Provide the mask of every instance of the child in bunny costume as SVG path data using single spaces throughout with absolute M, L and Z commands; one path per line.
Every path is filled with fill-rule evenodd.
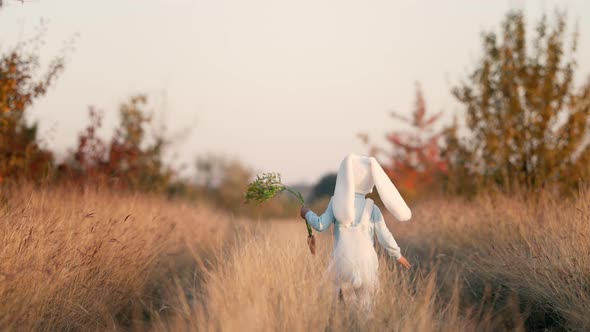
M 372 295 L 378 286 L 378 260 L 373 245 L 373 238 L 375 234 L 379 242 L 386 250 L 390 256 L 394 257 L 404 267 L 409 268 L 410 264 L 401 254 L 400 249 L 385 223 L 381 212 L 371 199 L 365 198 L 366 194 L 371 193 L 375 186 L 387 210 L 392 213 L 395 218 L 401 221 L 409 221 L 412 213 L 398 191 L 375 158 L 350 154 L 341 163 L 337 176 L 334 195 L 331 200 L 326 211 L 320 216 L 307 208 L 302 208 L 301 216 L 308 221 L 313 228 L 320 232 L 328 229 L 330 225 L 334 223 L 334 247 L 328 271 L 334 279 L 335 285 L 342 296 L 344 292 L 351 292 L 356 300 L 364 307 L 370 307 Z

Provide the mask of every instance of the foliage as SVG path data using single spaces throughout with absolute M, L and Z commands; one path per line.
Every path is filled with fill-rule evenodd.
M 387 162 L 381 163 L 385 171 L 406 199 L 411 200 L 430 192 L 438 187 L 447 170 L 446 164 L 440 156 L 440 150 L 439 145 L 442 133 L 435 128 L 443 112 L 429 115 L 420 86 L 417 84 L 414 110 L 411 119 L 392 111 L 391 116 L 396 120 L 410 126 L 410 131 L 393 131 L 386 135 L 386 139 L 391 145 L 391 149 L 385 149 L 373 146 L 371 154 L 379 156 L 383 155 Z M 368 136 L 361 136 L 368 144 Z
M 530 45 L 527 35 L 525 18 L 521 12 L 510 12 L 502 24 L 501 33 L 490 32 L 483 34 L 483 55 L 477 66 L 468 78 L 453 89 L 453 94 L 465 109 L 467 136 L 462 139 L 459 134 L 460 126 L 458 120 L 445 131 L 446 141 L 445 157 L 450 167 L 450 188 L 456 191 L 473 191 L 480 187 L 495 185 L 509 191 L 522 187 L 532 189 L 556 183 L 568 188 L 575 188 L 589 175 L 590 149 L 588 137 L 588 128 L 590 117 L 590 84 L 585 85 L 578 90 L 574 89 L 574 74 L 576 67 L 574 56 L 577 45 L 577 34 L 573 33 L 570 46 L 566 45 L 566 15 L 557 14 L 555 23 L 552 27 L 544 17 L 536 26 L 536 34 Z
M 28 124 L 26 120 L 26 113 L 35 100 L 43 96 L 64 68 L 63 57 L 57 57 L 50 64 L 43 75 L 39 75 L 39 59 L 37 54 L 30 50 L 30 45 L 39 42 L 38 38 L 18 45 L 12 50 L 0 55 L 0 183 L 4 179 L 27 179 L 37 181 L 42 180 L 51 168 L 53 161 L 53 154 L 40 146 L 37 134 L 37 124 Z
M 144 95 L 132 96 L 126 103 L 121 104 L 119 111 L 120 121 L 112 138 L 108 142 L 100 138 L 97 133 L 102 125 L 102 113 L 91 107 L 89 112 L 90 123 L 79 136 L 76 150 L 72 152 L 70 158 L 63 168 L 68 170 L 69 174 L 86 181 L 107 181 L 123 187 L 141 190 L 165 191 L 170 183 L 173 172 L 163 164 L 163 153 L 167 143 L 162 133 L 158 133 L 148 136 L 146 128 L 151 122 L 151 116 L 145 109 L 148 100 Z
M 273 198 L 278 194 L 285 191 L 286 187 L 281 183 L 281 178 L 280 174 L 276 173 L 264 173 L 261 175 L 257 175 L 255 180 L 249 184 L 246 192 L 245 197 L 247 203 L 252 202 L 258 203 L 262 203 Z
M 260 204 L 267 201 L 284 191 L 291 193 L 298 201 L 303 208 L 305 206 L 305 202 L 301 193 L 281 183 L 281 174 L 269 172 L 271 173 L 264 173 L 261 175 L 257 175 L 255 180 L 249 184 L 245 195 L 246 203 L 253 202 Z M 311 226 L 306 220 L 306 224 L 308 235 L 308 237 L 313 238 Z M 315 249 L 311 249 L 312 247 L 310 244 L 310 248 L 315 255 Z M 315 248 L 315 244 L 312 246 Z
M 281 217 L 292 217 L 296 212 L 298 203 L 291 197 L 280 195 L 275 199 L 268 201 L 264 204 L 244 204 L 244 192 L 246 192 L 253 176 L 253 171 L 248 167 L 238 160 L 233 159 L 229 159 L 223 156 L 213 154 L 209 154 L 198 158 L 196 163 L 197 179 L 195 185 L 201 190 L 200 197 L 202 200 L 206 200 L 215 205 L 219 208 L 237 215 L 258 218 Z

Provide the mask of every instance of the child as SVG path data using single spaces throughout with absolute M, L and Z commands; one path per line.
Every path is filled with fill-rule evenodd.
M 410 268 L 410 264 L 401 254 L 400 249 L 385 223 L 381 212 L 371 199 L 366 199 L 365 195 L 372 192 L 374 186 L 376 186 L 381 199 L 387 209 L 400 221 L 408 221 L 411 217 L 411 212 L 396 188 L 378 163 L 375 158 L 350 154 L 342 162 L 338 171 L 334 195 L 331 200 L 326 211 L 320 217 L 306 207 L 301 209 L 301 216 L 308 221 L 313 228 L 320 232 L 326 230 L 333 222 L 335 243 L 328 271 L 332 276 L 341 296 L 352 291 L 360 305 L 370 309 L 372 296 L 378 285 L 378 260 L 373 245 L 373 237 L 376 235 L 379 242 L 386 250 L 390 256 L 394 257 L 404 268 Z

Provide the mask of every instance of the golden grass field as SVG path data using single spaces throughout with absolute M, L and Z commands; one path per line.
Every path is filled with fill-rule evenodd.
M 590 194 L 583 193 L 564 202 L 547 195 L 527 200 L 499 195 L 485 195 L 467 202 L 457 198 L 433 199 L 413 206 L 414 217 L 410 224 L 400 224 L 385 216 L 406 257 L 415 265 L 410 271 L 402 270 L 381 253 L 380 282 L 373 318 L 364 318 L 336 300 L 323 277 L 332 244 L 331 230 L 318 237 L 318 256 L 311 256 L 306 245 L 306 232 L 302 220 L 282 221 L 240 219 L 205 206 L 140 194 L 124 194 L 101 189 L 48 188 L 42 189 L 25 186 L 19 189 L 3 189 L 0 210 L 0 330 L 81 331 L 103 330 L 200 331 L 293 331 L 321 330 L 424 331 L 590 330 Z

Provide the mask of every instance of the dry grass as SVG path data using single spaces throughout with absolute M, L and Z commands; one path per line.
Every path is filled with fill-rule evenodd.
M 381 282 L 373 317 L 365 319 L 337 301 L 323 275 L 332 245 L 331 234 L 323 234 L 318 239 L 319 253 L 314 258 L 310 255 L 305 242 L 305 228 L 301 221 L 279 221 L 241 222 L 207 208 L 140 195 L 116 194 L 100 190 L 72 191 L 65 188 L 37 190 L 26 188 L 12 192 L 0 210 L 0 330 L 104 330 L 127 329 L 169 331 L 183 330 L 222 331 L 245 330 L 309 330 L 484 331 L 538 329 L 589 330 L 590 319 L 587 313 L 590 301 L 590 195 L 584 193 L 566 203 L 546 196 L 530 200 L 501 196 L 484 196 L 467 203 L 458 199 L 430 201 L 415 207 L 413 223 L 407 224 L 391 223 L 390 227 L 410 260 L 414 263 L 413 271 L 403 271 L 382 254 L 380 273 Z
M 590 305 L 590 193 L 582 193 L 575 198 L 566 199 L 541 193 L 535 197 L 509 197 L 501 195 L 480 197 L 471 202 L 456 200 L 431 201 L 416 209 L 416 224 L 423 224 L 417 227 L 396 227 L 398 235 L 408 240 L 408 252 L 418 254 L 420 261 L 426 263 L 435 261 L 438 266 L 461 265 L 463 272 L 463 298 L 478 301 L 496 310 L 496 315 L 507 317 L 516 307 L 527 329 L 563 329 L 579 331 L 590 331 L 590 317 L 587 312 Z
M 394 268 L 388 270 L 386 261 L 382 259 L 381 280 L 381 289 L 378 295 L 373 318 L 367 319 L 352 308 L 340 303 L 329 284 L 323 277 L 332 243 L 329 236 L 320 237 L 321 246 L 317 257 L 311 257 L 306 244 L 305 229 L 301 223 L 278 223 L 271 226 L 244 232 L 234 245 L 233 252 L 217 269 L 208 276 L 206 285 L 207 301 L 179 314 L 171 325 L 164 327 L 164 330 L 245 331 L 308 331 L 339 330 L 452 331 L 493 330 L 497 325 L 489 319 L 474 319 L 474 315 L 460 314 L 458 292 L 448 300 L 442 299 L 438 293 L 436 275 L 432 273 L 425 275 L 413 274 Z
M 146 196 L 113 193 L 100 190 L 77 190 L 69 188 L 49 189 L 39 191 L 28 188 L 3 193 L 8 198 L 0 209 L 0 316 L 0 330 L 104 330 L 136 325 L 145 321 L 150 312 L 160 310 L 165 304 L 162 285 L 170 284 L 169 280 L 184 269 L 193 269 L 195 257 L 205 257 L 220 245 L 229 225 L 227 218 L 204 207 L 195 207 Z

